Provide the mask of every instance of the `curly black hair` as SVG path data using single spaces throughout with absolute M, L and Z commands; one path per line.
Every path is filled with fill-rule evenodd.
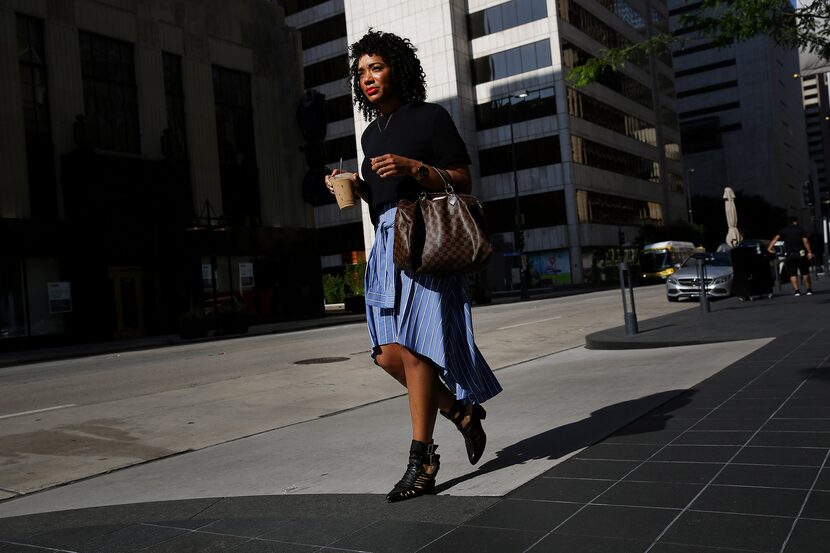
M 358 64 L 361 57 L 365 55 L 380 55 L 390 67 L 392 80 L 404 103 L 423 102 L 426 98 L 426 78 L 421 64 L 416 55 L 417 48 L 408 39 L 402 38 L 394 34 L 380 31 L 375 31 L 370 28 L 362 38 L 350 46 L 351 69 L 350 67 L 351 84 L 353 91 L 353 101 L 357 109 L 367 121 L 378 117 L 380 113 L 378 108 L 372 104 L 361 90 L 358 74 Z

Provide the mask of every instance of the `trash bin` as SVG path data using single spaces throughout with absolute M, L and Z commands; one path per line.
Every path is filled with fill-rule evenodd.
M 756 248 L 737 247 L 730 251 L 733 270 L 733 294 L 742 300 L 765 296 L 772 297 L 774 283 L 769 258 L 765 253 L 759 253 Z

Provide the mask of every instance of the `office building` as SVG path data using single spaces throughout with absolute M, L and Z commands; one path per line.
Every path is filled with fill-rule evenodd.
M 830 144 L 830 81 L 828 72 L 820 72 L 805 74 L 805 68 L 802 66 L 802 88 L 810 168 L 810 179 L 812 187 L 807 191 L 808 200 L 816 210 L 816 216 L 822 216 L 821 204 L 830 202 Z M 826 206 L 823 214 L 828 215 Z
M 621 72 L 606 72 L 598 81 L 582 89 L 573 88 L 564 79 L 570 67 L 580 64 L 602 48 L 617 47 L 668 29 L 668 13 L 664 2 L 644 0 L 510 0 L 504 3 L 484 0 L 377 1 L 339 0 L 300 2 L 283 0 L 289 23 L 312 36 L 311 30 L 338 27 L 327 42 L 305 48 L 306 85 L 325 92 L 328 98 L 340 98 L 349 92 L 346 80 L 334 77 L 347 74 L 347 46 L 372 28 L 405 36 L 417 47 L 427 78 L 429 101 L 444 105 L 453 117 L 472 155 L 476 194 L 485 202 L 490 226 L 498 250 L 488 270 L 490 284 L 495 290 L 519 287 L 517 244 L 522 238 L 532 287 L 606 280 L 615 276 L 620 232 L 626 242 L 634 241 L 642 224 L 663 224 L 685 216 L 686 210 L 670 55 L 629 62 Z M 329 122 L 330 141 L 354 135 L 356 159 L 343 158 L 352 170 L 362 157 L 358 140 L 367 123 L 355 115 L 350 126 L 341 120 Z M 340 215 L 328 207 L 316 209 L 317 225 L 349 225 L 350 248 L 357 233 L 355 213 Z M 363 227 L 366 243 L 371 239 L 371 227 L 364 209 Z M 336 103 L 345 109 L 345 99 Z
M 777 46 L 770 37 L 763 35 L 718 49 L 709 38 L 701 37 L 697 29 L 684 23 L 683 15 L 700 9 L 700 2 L 669 0 L 672 34 L 680 40 L 674 47 L 673 58 L 677 91 L 677 108 L 682 137 L 683 158 L 691 194 L 721 198 L 726 186 L 743 193 L 761 196 L 770 204 L 781 207 L 789 214 L 805 214 L 802 190 L 809 173 L 799 74 L 798 51 Z
M 325 97 L 325 134 L 321 143 L 316 146 L 322 150 L 322 161 L 328 169 L 339 167 L 349 171 L 356 171 L 358 166 L 356 143 L 360 140 L 355 136 L 354 111 L 348 77 L 346 14 L 343 0 L 314 1 L 280 0 L 286 15 L 286 24 L 299 30 L 303 52 L 304 87 L 308 90 L 313 90 Z M 318 193 L 310 189 L 307 194 L 314 196 L 314 219 L 320 241 L 322 267 L 327 270 L 351 264 L 364 259 L 364 232 L 361 209 L 340 210 L 324 186 L 321 179 L 317 179 Z
M 267 0 L 220 1 L 2 0 L 0 4 L 0 111 L 0 158 L 3 168 L 0 193 L 0 346 L 16 338 L 110 339 L 178 330 L 183 319 L 197 330 L 201 324 L 222 333 L 240 330 L 247 321 L 310 317 L 323 311 L 312 211 L 301 199 L 304 164 L 295 108 L 303 93 L 298 33 L 284 25 L 282 9 Z

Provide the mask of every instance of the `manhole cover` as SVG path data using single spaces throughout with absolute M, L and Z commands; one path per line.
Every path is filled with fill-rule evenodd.
M 321 358 L 317 358 L 301 360 L 294 363 L 303 365 L 308 364 L 318 364 L 333 363 L 338 362 L 345 361 L 349 359 L 348 357 L 325 357 Z

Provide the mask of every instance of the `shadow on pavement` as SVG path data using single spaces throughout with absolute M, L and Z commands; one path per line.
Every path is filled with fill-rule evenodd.
M 613 433 L 619 435 L 651 432 L 664 429 L 668 420 L 672 418 L 671 414 L 665 410 L 664 403 L 671 401 L 671 410 L 677 409 L 690 402 L 696 390 L 671 390 L 611 405 L 592 412 L 588 418 L 548 430 L 520 441 L 497 452 L 495 458 L 479 466 L 477 470 L 436 485 L 434 493 L 442 493 L 459 484 L 495 471 L 536 459 L 558 459 L 603 440 Z M 655 416 L 646 417 L 647 413 L 660 409 L 660 413 Z M 618 425 L 622 421 L 627 421 L 627 426 L 620 430 Z M 636 426 L 629 424 L 637 421 Z
M 830 367 L 814 367 L 816 368 L 802 369 L 798 372 L 803 376 L 812 380 L 819 380 L 830 381 Z
M 649 332 L 653 332 L 658 330 L 677 326 L 674 324 L 664 324 L 666 325 L 662 325 L 651 328 L 643 329 L 639 329 L 639 334 L 644 334 Z

